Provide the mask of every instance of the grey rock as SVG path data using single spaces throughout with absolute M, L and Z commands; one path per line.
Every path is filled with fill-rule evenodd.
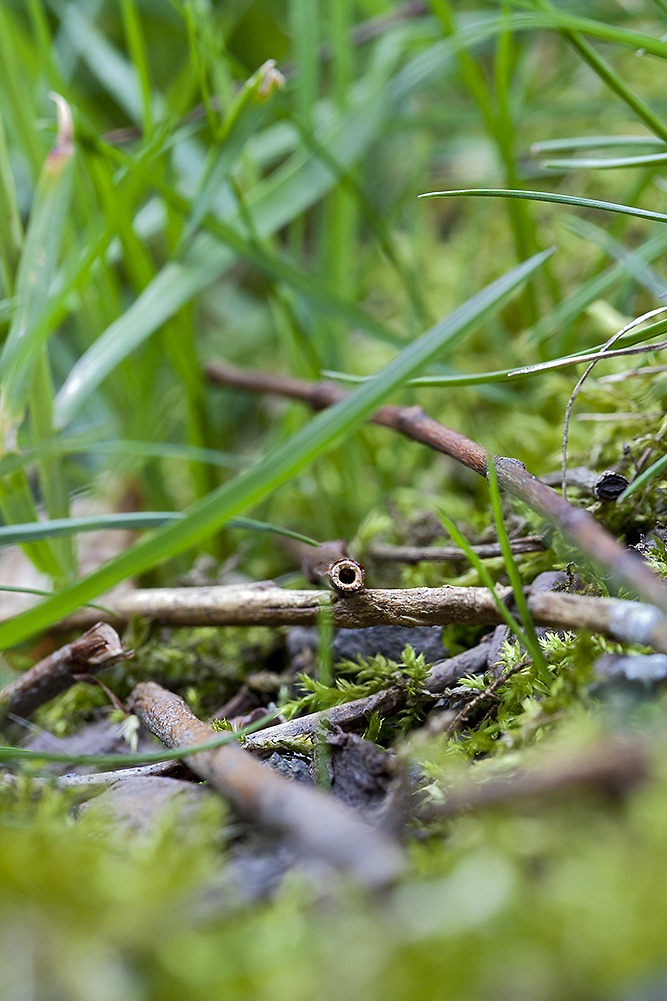
M 342 629 L 338 631 L 333 646 L 333 656 L 334 662 L 342 660 L 356 661 L 357 657 L 367 658 L 380 654 L 389 659 L 400 662 L 403 651 L 407 645 L 411 645 L 417 654 L 423 653 L 426 662 L 431 663 L 442 659 L 447 652 L 442 643 L 442 626 L 419 626 L 410 628 L 401 626 L 373 626 L 359 629 Z

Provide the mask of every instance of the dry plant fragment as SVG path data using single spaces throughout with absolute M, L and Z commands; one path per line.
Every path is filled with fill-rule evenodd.
M 222 793 L 240 813 L 252 820 L 290 835 L 307 853 L 348 870 L 363 884 L 374 889 L 381 889 L 392 883 L 404 867 L 403 855 L 397 843 L 380 832 L 373 830 L 353 812 L 317 790 L 286 779 L 259 762 L 233 742 L 217 748 L 188 756 L 188 766 Z M 181 698 L 152 682 L 138 684 L 128 701 L 131 708 L 161 741 L 169 748 L 190 747 L 214 739 L 219 734 L 194 716 Z
M 0 690 L 0 724 L 9 712 L 22 717 L 28 716 L 38 707 L 72 686 L 76 680 L 75 675 L 92 674 L 113 661 L 131 655 L 124 649 L 118 635 L 110 625 L 98 621 L 94 626 L 77 639 L 40 661 L 14 681 Z

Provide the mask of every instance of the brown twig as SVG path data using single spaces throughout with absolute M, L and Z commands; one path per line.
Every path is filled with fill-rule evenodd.
M 457 715 L 451 721 L 445 728 L 443 732 L 448 737 L 455 733 L 458 729 L 479 706 L 490 697 L 513 675 L 524 668 L 530 662 L 527 658 L 517 664 L 513 665 L 505 670 L 492 682 L 482 691 L 464 705 Z
M 188 766 L 217 789 L 246 817 L 289 834 L 309 853 L 352 872 L 364 885 L 379 889 L 391 883 L 404 867 L 403 855 L 396 843 L 381 832 L 373 830 L 353 812 L 317 790 L 288 780 L 263 765 L 233 742 L 217 748 L 188 756 Z M 217 733 L 194 716 L 181 698 L 152 682 L 138 684 L 128 701 L 135 713 L 168 748 L 191 747 L 217 737 Z
M 505 457 L 494 457 L 498 482 L 501 488 L 522 501 L 554 525 L 586 555 L 645 600 L 655 605 L 667 614 L 667 588 L 649 568 L 639 556 L 620 544 L 586 511 L 574 506 L 529 472 L 519 460 Z M 420 407 L 383 406 L 370 418 L 371 422 L 388 427 L 449 456 L 483 476 L 487 475 L 487 451 L 478 444 L 426 415 Z M 269 373 L 240 370 L 219 362 L 210 362 L 206 368 L 207 378 L 220 385 L 231 386 L 257 392 L 269 392 L 301 400 L 317 410 L 326 408 L 346 396 L 346 391 L 331 383 L 317 383 Z
M 327 592 L 312 590 L 283 590 L 270 581 L 258 585 L 160 589 L 140 589 L 104 599 L 109 612 L 95 610 L 95 615 L 117 625 L 128 622 L 134 616 L 149 618 L 170 626 L 279 625 L 316 625 L 321 606 L 330 602 L 331 595 Z M 460 623 L 474 625 L 499 625 L 503 620 L 489 590 L 481 587 L 444 586 L 439 588 L 367 589 L 348 595 L 339 595 L 332 607 L 333 624 L 340 628 L 360 628 L 375 625 L 399 625 L 408 627 Z M 571 630 L 583 629 L 608 635 L 617 640 L 648 645 L 660 652 L 667 653 L 667 620 L 657 607 L 634 601 L 600 598 L 557 592 L 542 592 L 528 588 L 526 594 L 529 608 L 536 624 Z M 83 608 L 60 625 L 68 627 L 88 624 L 91 609 Z M 497 587 L 496 592 L 504 602 L 513 598 L 509 587 Z
M 414 564 L 424 561 L 439 562 L 460 562 L 469 560 L 466 553 L 457 547 L 445 546 L 405 546 L 376 543 L 369 546 L 367 552 L 369 557 L 378 562 L 399 562 Z M 541 536 L 530 536 L 510 541 L 512 552 L 516 554 L 544 551 L 547 547 Z M 502 557 L 502 549 L 498 543 L 472 545 L 473 551 L 482 559 Z
M 443 802 L 427 802 L 419 807 L 417 813 L 420 819 L 425 821 L 450 818 L 464 812 L 535 798 L 597 790 L 617 795 L 624 793 L 647 776 L 650 760 L 647 747 L 637 742 L 615 739 L 601 742 L 588 749 L 574 753 L 553 755 L 544 763 L 506 775 L 487 778 L 483 776 L 468 778 L 448 791 Z
M 77 639 L 56 651 L 36 664 L 17 679 L 0 690 L 0 725 L 10 713 L 24 717 L 28 716 L 38 707 L 74 685 L 76 674 L 92 674 L 111 662 L 132 655 L 125 651 L 117 634 L 111 626 L 103 622 L 99 622 Z

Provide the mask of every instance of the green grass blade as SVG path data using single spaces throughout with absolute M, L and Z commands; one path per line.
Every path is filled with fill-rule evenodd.
M 135 69 L 139 84 L 142 108 L 142 124 L 145 138 L 149 142 L 153 134 L 153 123 L 152 90 L 145 43 L 135 0 L 121 0 L 121 8 L 128 47 Z
M 158 751 L 136 754 L 74 755 L 61 752 L 43 752 L 7 745 L 0 745 L 0 761 L 55 762 L 104 768 L 118 768 L 184 758 L 203 751 L 214 749 L 242 738 L 246 735 L 263 728 L 269 720 L 274 719 L 275 713 L 271 712 L 237 731 L 227 731 L 214 738 L 196 745 L 170 750 L 166 748 Z
M 58 113 L 58 131 L 56 143 L 48 155 L 39 180 L 19 264 L 16 282 L 16 305 L 0 360 L 0 456 L 17 451 L 17 435 L 30 397 L 33 432 L 38 444 L 40 437 L 53 437 L 51 416 L 52 392 L 48 359 L 45 354 L 43 329 L 38 321 L 46 309 L 59 258 L 62 236 L 71 193 L 71 173 L 73 152 L 71 111 L 60 95 L 51 95 L 56 102 Z M 9 479 L 0 481 L 0 508 L 6 521 L 28 521 L 37 517 L 30 487 L 22 471 L 18 470 Z M 26 554 L 42 569 L 59 576 L 70 575 L 74 568 L 73 554 L 68 544 L 26 546 Z M 40 482 L 50 516 L 67 515 L 67 493 L 58 465 L 46 459 L 40 470 Z
M 489 188 L 476 188 L 422 193 L 417 197 L 422 198 L 473 196 L 480 197 L 496 197 L 515 198 L 569 205 L 605 211 L 662 222 L 667 222 L 667 214 L 655 212 L 617 203 L 550 192 Z
M 635 479 L 630 484 L 620 496 L 616 502 L 619 503 L 643 488 L 667 468 L 667 453 L 646 469 Z
M 664 149 L 666 145 L 664 141 L 652 135 L 643 136 L 631 135 L 621 135 L 611 136 L 588 136 L 540 141 L 531 145 L 531 153 L 536 155 L 555 152 L 574 151 L 593 148 L 598 149 L 628 146 L 642 146 L 654 147 L 658 149 Z M 571 161 L 562 161 L 566 163 Z
M 448 533 L 457 546 L 465 553 L 466 557 L 478 574 L 482 584 L 488 588 L 503 620 L 507 626 L 517 637 L 524 646 L 529 650 L 529 641 L 518 622 L 512 615 L 506 605 L 497 594 L 493 580 L 486 567 L 463 534 L 442 508 L 436 507 L 437 513 Z
M 81 533 L 103 530 L 145 530 L 181 520 L 186 516 L 182 512 L 165 511 L 163 512 L 146 512 L 116 513 L 83 517 L 55 519 L 4 526 L 0 526 L 0 546 L 31 542 L 38 540 L 68 537 Z M 236 529 L 277 534 L 317 547 L 319 543 L 307 536 L 273 524 L 246 518 L 232 518 L 227 523 L 227 527 Z
M 618 169 L 632 167 L 639 167 L 654 166 L 667 162 L 667 153 L 652 154 L 622 157 L 579 158 L 546 160 L 541 163 L 542 167 L 559 171 L 589 169 L 597 170 L 604 169 Z
M 318 415 L 249 470 L 216 490 L 190 508 L 182 520 L 159 530 L 76 584 L 67 587 L 34 609 L 0 625 L 0 647 L 11 645 L 60 618 L 121 580 L 140 572 L 210 536 L 232 517 L 253 506 L 320 456 L 326 453 L 354 430 L 392 393 L 438 356 L 449 341 L 459 338 L 461 331 L 497 309 L 553 252 L 545 251 L 524 262 L 477 294 L 407 347 L 369 382 L 359 387 L 338 403 Z
M 536 672 L 542 681 L 548 685 L 553 678 L 541 648 L 530 611 L 527 604 L 521 580 L 504 524 L 501 500 L 493 454 L 488 452 L 488 482 L 495 525 L 507 572 L 524 629 L 527 641 L 526 647 L 531 655 Z

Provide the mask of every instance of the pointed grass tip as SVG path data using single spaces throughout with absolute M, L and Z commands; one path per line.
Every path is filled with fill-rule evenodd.
M 49 155 L 50 158 L 67 158 L 74 152 L 73 139 L 73 118 L 70 106 L 63 96 L 51 90 L 47 96 L 56 103 L 57 129 L 56 141 Z

